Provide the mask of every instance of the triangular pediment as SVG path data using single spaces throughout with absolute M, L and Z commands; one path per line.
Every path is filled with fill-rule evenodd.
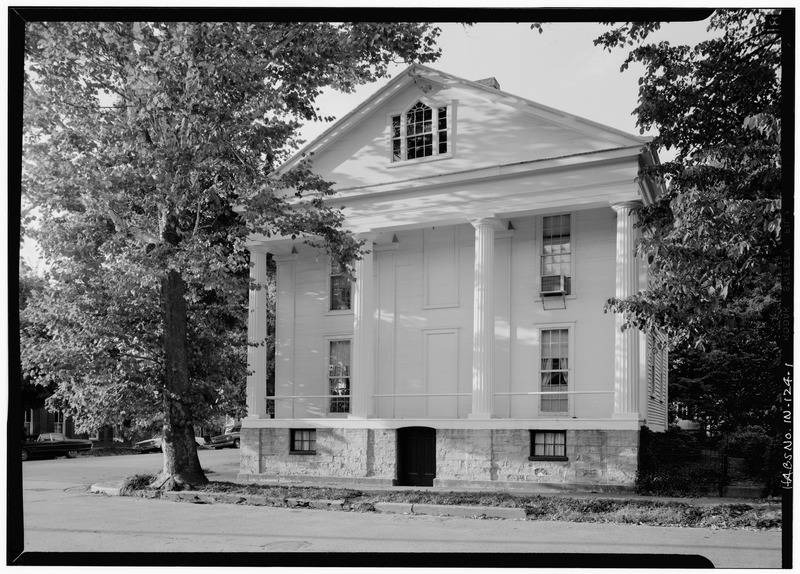
M 393 79 L 366 101 L 338 121 L 281 168 L 289 169 L 307 154 L 313 153 L 314 171 L 327 180 L 334 182 L 337 190 L 360 188 L 412 179 L 435 177 L 472 170 L 534 162 L 543 162 L 629 150 L 628 155 L 635 156 L 648 140 L 502 91 L 492 86 L 461 78 L 420 65 L 413 65 Z M 419 144 L 406 139 L 414 128 L 405 131 L 406 114 L 418 103 L 433 109 L 433 125 L 439 113 L 446 115 L 446 129 L 432 141 L 446 140 L 441 156 L 418 157 L 409 149 Z M 401 138 L 396 126 L 399 120 L 405 127 Z M 402 154 L 399 149 L 398 138 L 403 141 Z

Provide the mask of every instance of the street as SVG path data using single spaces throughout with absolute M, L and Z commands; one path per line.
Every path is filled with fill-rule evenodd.
M 664 555 L 652 566 L 660 566 L 669 555 L 700 555 L 709 559 L 715 567 L 740 568 L 777 568 L 781 566 L 781 533 L 558 522 L 499 520 L 481 520 L 447 517 L 338 512 L 319 510 L 180 503 L 93 494 L 87 490 L 92 483 L 117 479 L 128 474 L 159 470 L 160 454 L 31 461 L 23 464 L 24 552 L 85 553 L 83 558 L 92 563 L 91 553 L 364 553 L 531 553 L 558 561 L 558 555 L 601 554 Z M 201 462 L 213 480 L 231 480 L 235 475 L 239 450 L 200 452 Z M 287 558 L 276 557 L 259 564 L 282 565 Z M 120 565 L 113 556 L 103 555 L 104 563 Z M 536 566 L 536 559 L 524 559 L 519 566 Z M 71 564 L 70 554 L 57 556 Z M 162 555 L 171 564 L 175 556 Z M 191 558 L 203 563 L 202 554 Z M 232 562 L 242 561 L 231 554 Z

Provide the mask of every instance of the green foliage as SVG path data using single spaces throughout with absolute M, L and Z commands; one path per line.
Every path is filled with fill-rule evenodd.
M 636 489 L 639 494 L 671 496 L 693 496 L 706 494 L 710 490 L 714 491 L 723 479 L 721 472 L 722 468 L 718 459 L 704 457 L 702 451 L 703 446 L 694 434 L 673 427 L 662 433 L 655 433 L 646 428 L 642 428 L 639 456 L 639 466 L 636 482 Z
M 775 286 L 769 293 L 755 292 L 751 298 L 738 298 L 728 303 L 729 315 L 733 321 L 706 330 L 708 341 L 703 349 L 699 349 L 690 341 L 684 341 L 671 351 L 669 378 L 670 400 L 686 406 L 694 420 L 701 424 L 704 430 L 716 434 L 726 434 L 751 425 L 758 425 L 774 436 L 778 436 L 781 419 L 780 404 L 783 385 L 781 375 L 782 366 L 780 348 L 778 344 L 780 323 L 775 319 L 780 315 L 779 286 Z
M 57 386 L 49 404 L 75 416 L 80 431 L 122 418 L 132 418 L 139 427 L 163 420 L 167 445 L 165 467 L 192 465 L 190 481 L 198 483 L 199 462 L 189 463 L 180 449 L 190 448 L 193 421 L 204 422 L 222 413 L 239 417 L 243 412 L 247 344 L 271 344 L 245 340 L 249 272 L 245 239 L 251 234 L 296 236 L 329 251 L 351 269 L 361 245 L 341 229 L 342 213 L 326 202 L 331 186 L 312 174 L 309 161 L 279 178 L 274 169 L 300 146 L 296 131 L 303 121 L 322 119 L 314 100 L 328 85 L 344 91 L 385 76 L 394 60 L 429 62 L 439 56 L 434 43 L 440 31 L 426 23 L 230 22 L 31 22 L 26 25 L 22 199 L 27 214 L 37 214 L 36 225 L 27 220 L 25 231 L 36 239 L 49 271 L 24 314 L 21 352 L 24 371 L 39 384 Z
M 135 491 L 148 489 L 155 478 L 155 475 L 149 474 L 135 474 L 123 478 L 120 489 L 120 496 L 132 495 Z
M 728 456 L 744 458 L 746 471 L 753 477 L 766 478 L 768 473 L 772 441 L 770 437 L 761 427 L 753 426 L 748 426 L 726 436 L 724 443 Z
M 673 340 L 692 339 L 696 344 L 711 340 L 707 329 L 736 319 L 729 302 L 768 293 L 779 280 L 781 205 L 781 47 L 780 36 L 767 23 L 774 10 L 717 10 L 709 21 L 709 38 L 693 47 L 664 42 L 646 44 L 649 35 L 661 26 L 657 23 L 622 24 L 595 41 L 608 50 L 633 45 L 622 69 L 635 62 L 644 66 L 644 75 L 640 78 L 639 104 L 634 112 L 641 130 L 657 129 L 649 148 L 675 149 L 675 160 L 644 169 L 641 175 L 666 182 L 668 191 L 653 204 L 639 210 L 642 235 L 637 253 L 650 263 L 650 288 L 624 300 L 610 299 L 608 308 L 624 314 L 628 324 L 648 330 L 654 328 L 665 330 Z

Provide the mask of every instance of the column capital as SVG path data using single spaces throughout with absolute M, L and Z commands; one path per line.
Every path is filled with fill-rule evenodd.
M 480 227 L 488 226 L 492 228 L 496 231 L 504 231 L 508 229 L 507 223 L 500 219 L 495 217 L 485 217 L 481 218 L 470 219 L 470 222 L 476 229 Z
M 614 203 L 610 205 L 615 212 L 619 213 L 625 210 L 629 210 L 638 208 L 643 206 L 643 202 L 639 200 L 633 200 L 629 201 L 625 201 Z

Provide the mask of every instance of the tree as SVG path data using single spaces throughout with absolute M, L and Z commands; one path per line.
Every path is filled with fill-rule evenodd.
M 760 427 L 771 436 L 779 436 L 781 394 L 784 387 L 782 379 L 782 363 L 778 346 L 780 323 L 773 320 L 780 307 L 780 290 L 776 290 L 765 298 L 737 299 L 735 305 L 747 328 L 726 325 L 710 328 L 707 333 L 708 342 L 703 350 L 687 341 L 673 349 L 670 355 L 669 392 L 671 400 L 687 408 L 691 419 L 699 423 L 708 434 L 725 435 L 747 427 Z
M 51 360 L 44 343 L 23 347 L 23 361 L 48 365 L 46 378 L 58 374 L 60 395 L 76 414 L 97 413 L 129 400 L 146 405 L 146 396 L 157 397 L 164 420 L 165 454 L 163 471 L 156 481 L 165 488 L 206 482 L 195 449 L 193 421 L 203 403 L 203 390 L 212 391 L 223 379 L 241 382 L 243 343 L 232 331 L 241 332 L 245 238 L 251 233 L 292 235 L 326 250 L 349 267 L 360 255 L 360 244 L 341 229 L 342 214 L 325 202 L 331 186 L 313 175 L 308 162 L 278 178 L 273 168 L 300 144 L 295 133 L 302 122 L 320 118 L 313 101 L 327 85 L 344 91 L 385 76 L 393 59 L 427 62 L 439 56 L 434 43 L 440 30 L 425 23 L 227 22 L 39 22 L 26 25 L 23 178 L 23 197 L 40 210 L 40 228 L 34 233 L 50 266 L 50 291 L 36 318 L 50 337 L 61 340 L 68 348 Z
M 782 152 L 781 144 L 782 78 L 781 31 L 786 29 L 779 10 L 717 10 L 709 18 L 707 39 L 692 47 L 648 40 L 663 26 L 660 22 L 605 23 L 613 27 L 594 41 L 605 50 L 630 49 L 620 71 L 635 63 L 643 65 L 638 104 L 633 113 L 642 132 L 653 129 L 657 132 L 647 147 L 653 151 L 674 149 L 675 159 L 641 170 L 640 177 L 664 182 L 665 192 L 654 204 L 637 209 L 640 234 L 636 253 L 649 263 L 649 286 L 626 299 L 611 298 L 605 308 L 624 315 L 626 328 L 663 331 L 670 337 L 670 399 L 689 407 L 711 430 L 728 431 L 755 423 L 775 433 L 782 381 L 780 375 L 781 262 Z
M 649 145 L 650 149 L 675 149 L 675 159 L 642 171 L 641 176 L 664 180 L 667 192 L 652 205 L 639 209 L 641 236 L 637 253 L 650 263 L 650 287 L 624 300 L 611 299 L 608 308 L 625 316 L 628 325 L 646 329 L 663 329 L 676 341 L 689 338 L 700 344 L 708 339 L 708 328 L 742 321 L 736 301 L 740 298 L 765 298 L 779 279 L 781 216 L 781 39 L 774 23 L 779 10 L 717 10 L 709 19 L 709 38 L 694 47 L 644 43 L 649 35 L 660 28 L 660 23 L 626 23 L 602 35 L 595 43 L 609 50 L 634 44 L 621 69 L 635 62 L 644 65 L 644 75 L 640 78 L 639 105 L 634 111 L 642 132 L 654 127 L 658 132 Z

